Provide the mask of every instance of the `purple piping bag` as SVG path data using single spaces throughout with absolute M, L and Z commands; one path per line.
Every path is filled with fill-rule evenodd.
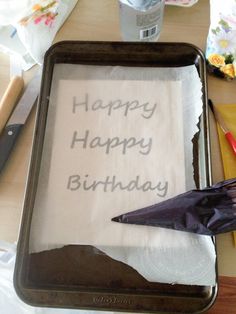
M 236 230 L 236 178 L 227 180 L 222 181 L 207 188 L 192 190 L 154 205 L 143 208 L 112 218 L 112 221 L 123 223 L 159 227 L 212 236 L 218 234 Z

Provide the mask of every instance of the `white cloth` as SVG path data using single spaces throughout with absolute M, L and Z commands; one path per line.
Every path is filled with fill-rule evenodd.
M 71 12 L 78 0 L 59 0 L 55 1 L 49 0 L 20 0 L 0 0 L 0 49 L 6 52 L 20 56 L 22 64 L 22 68 L 25 70 L 29 69 L 34 63 L 42 64 L 44 55 L 46 51 L 50 46 L 57 32 L 68 16 Z
M 210 18 L 211 22 L 210 25 L 207 39 L 206 56 L 208 62 L 208 66 L 209 70 L 220 77 L 224 77 L 230 80 L 236 78 L 236 0 L 228 0 L 225 2 L 221 0 L 210 0 Z

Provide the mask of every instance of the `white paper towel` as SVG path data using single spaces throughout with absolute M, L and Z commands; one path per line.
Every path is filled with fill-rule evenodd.
M 188 284 L 215 285 L 215 250 L 211 238 L 151 227 L 119 224 L 111 221 L 114 216 L 158 202 L 182 192 L 194 186 L 192 172 L 192 147 L 191 140 L 196 130 L 196 126 L 201 109 L 201 83 L 195 67 L 168 69 L 87 66 L 78 65 L 58 65 L 54 72 L 41 169 L 32 222 L 30 248 L 34 252 L 58 247 L 68 244 L 79 244 L 96 246 L 110 256 L 133 267 L 149 281 Z M 188 123 L 184 120 L 188 117 Z

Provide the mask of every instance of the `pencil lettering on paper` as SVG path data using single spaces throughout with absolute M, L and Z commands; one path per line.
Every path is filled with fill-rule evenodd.
M 98 190 L 106 193 L 107 192 L 125 191 L 130 192 L 134 190 L 144 192 L 152 191 L 156 192 L 156 195 L 160 197 L 165 197 L 168 191 L 168 181 L 161 181 L 153 182 L 148 180 L 144 181 L 140 178 L 140 175 L 138 175 L 133 179 L 127 182 L 117 179 L 116 175 L 110 176 L 106 176 L 103 180 L 95 179 L 91 179 L 87 173 L 84 178 L 77 174 L 73 174 L 68 177 L 67 185 L 67 189 L 71 191 L 77 191 L 81 190 L 86 191 L 96 191 Z
M 71 112 L 74 117 L 83 118 L 84 115 L 96 114 L 96 116 L 105 118 L 110 120 L 111 125 L 123 119 L 124 123 L 129 116 L 129 123 L 133 123 L 131 118 L 135 119 L 138 116 L 144 119 L 142 123 L 147 123 L 149 119 L 157 116 L 157 109 L 159 104 L 157 100 L 150 101 L 137 99 L 136 97 L 128 97 L 124 95 L 118 95 L 115 92 L 113 97 L 103 97 L 94 95 L 94 91 L 90 93 L 88 91 L 72 97 L 72 108 Z M 118 128 L 117 134 L 109 135 L 109 130 L 101 135 L 96 125 L 92 125 L 89 127 L 80 127 L 78 122 L 78 129 L 72 130 L 69 146 L 72 152 L 77 153 L 87 150 L 89 154 L 94 152 L 96 159 L 96 152 L 101 152 L 106 155 L 117 154 L 128 156 L 129 152 L 133 152 L 139 155 L 148 156 L 151 152 L 155 141 L 152 137 L 146 136 L 140 131 L 127 135 L 126 132 Z M 159 197 L 166 197 L 168 190 L 168 182 L 164 180 L 150 180 L 142 178 L 139 174 L 134 175 L 129 181 L 125 178 L 120 178 L 116 175 L 106 175 L 102 178 L 95 178 L 88 174 L 83 175 L 76 173 L 68 176 L 66 185 L 66 189 L 72 192 L 95 192 L 114 193 L 119 192 L 130 193 L 134 191 L 138 191 L 142 193 L 151 192 L 155 193 Z
M 88 94 L 85 94 L 85 100 L 81 102 L 76 101 L 76 97 L 74 95 L 73 99 L 73 103 L 72 112 L 75 113 L 76 113 L 76 109 L 78 109 L 78 107 L 83 107 L 86 112 L 88 111 Z
M 137 152 L 143 155 L 148 155 L 152 148 L 152 138 L 142 138 L 138 139 L 134 137 L 123 138 L 117 137 L 119 136 L 103 138 L 99 136 L 92 137 L 90 133 L 90 130 L 86 129 L 84 133 L 76 131 L 73 132 L 72 138 L 70 146 L 71 149 L 102 149 L 106 154 L 110 154 L 112 150 L 118 150 L 121 154 L 125 155 L 129 150 L 136 148 Z
M 90 111 L 95 112 L 100 111 L 105 112 L 106 115 L 110 117 L 119 111 L 125 117 L 129 116 L 133 112 L 137 112 L 145 119 L 151 119 L 154 114 L 156 110 L 158 103 L 156 102 L 152 103 L 148 102 L 142 102 L 136 99 L 132 100 L 124 100 L 120 98 L 106 100 L 106 101 L 100 98 L 95 99 L 91 100 L 91 96 L 87 93 L 82 97 L 73 96 L 72 109 L 72 114 L 79 114 Z

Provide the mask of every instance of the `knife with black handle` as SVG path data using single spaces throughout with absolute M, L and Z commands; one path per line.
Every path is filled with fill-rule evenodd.
M 36 101 L 39 91 L 41 76 L 40 74 L 36 74 L 27 86 L 25 91 L 12 114 L 5 127 L 2 131 L 0 135 L 0 173 L 5 165 L 10 155 L 13 148 L 22 129 L 33 106 Z

